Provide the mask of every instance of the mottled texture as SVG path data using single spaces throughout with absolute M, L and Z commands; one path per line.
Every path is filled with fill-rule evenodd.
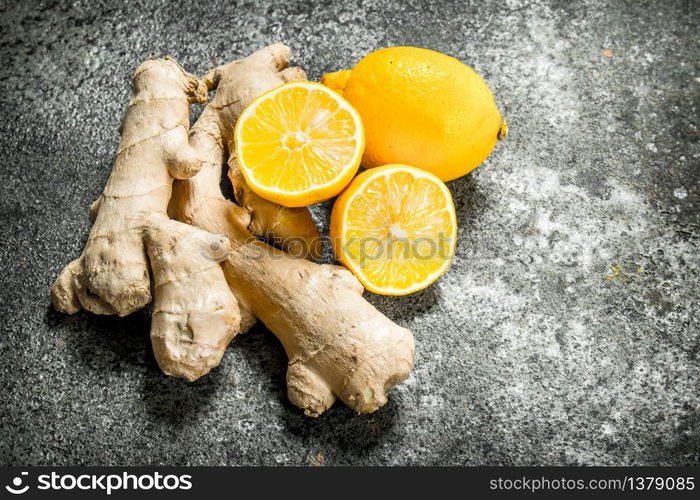
M 119 10 L 105 2 L 3 2 L 0 6 L 1 189 L 0 288 L 3 325 L 0 340 L 0 463 L 42 464 L 698 464 L 700 444 L 699 217 L 698 76 L 697 4 L 691 1 L 481 2 L 350 1 L 346 2 L 139 2 Z M 338 405 L 318 420 L 309 419 L 286 401 L 284 353 L 273 336 L 260 328 L 235 340 L 218 369 L 194 385 L 164 376 L 157 368 L 148 340 L 149 317 L 145 310 L 123 319 L 81 313 L 70 318 L 49 307 L 48 288 L 64 265 L 79 254 L 89 230 L 86 209 L 103 189 L 118 142 L 117 128 L 128 100 L 130 74 L 146 56 L 170 55 L 196 74 L 278 39 L 285 41 L 312 78 L 356 62 L 365 52 L 387 45 L 412 44 L 444 51 L 472 65 L 490 83 L 511 130 L 484 165 L 465 178 L 451 182 L 461 226 L 456 264 L 437 284 L 420 294 L 402 298 L 367 296 L 384 313 L 416 334 L 416 367 L 410 379 L 392 391 L 388 405 L 374 415 L 358 416 Z M 327 232 L 327 205 L 315 207 L 315 214 Z

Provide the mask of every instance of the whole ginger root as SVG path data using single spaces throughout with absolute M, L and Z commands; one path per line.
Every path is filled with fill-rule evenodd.
M 93 227 L 82 255 L 66 267 L 52 287 L 52 300 L 56 309 L 73 314 L 82 308 L 98 314 L 127 315 L 151 301 L 149 268 L 153 274 L 154 299 L 151 337 L 158 365 L 168 374 L 194 380 L 219 363 L 225 348 L 237 332 L 247 330 L 258 318 L 280 339 L 290 359 L 287 376 L 289 399 L 311 416 L 321 415 L 338 397 L 358 412 L 373 412 L 386 402 L 389 389 L 406 378 L 413 366 L 413 334 L 389 320 L 362 298 L 363 288 L 354 276 L 342 266 L 321 265 L 294 256 L 319 257 L 321 239 L 307 209 L 284 208 L 255 195 L 246 184 L 232 155 L 233 126 L 241 111 L 257 95 L 284 82 L 306 78 L 300 68 L 287 68 L 290 50 L 279 43 L 264 48 L 245 59 L 216 68 L 204 77 L 205 86 L 170 59 L 148 60 L 134 74 L 134 94 L 121 129 L 122 138 L 109 182 L 90 210 Z M 206 86 L 217 94 L 189 131 L 189 104 L 206 100 Z M 227 163 L 238 205 L 225 198 L 220 191 L 221 168 Z M 282 247 L 278 249 L 255 238 L 266 237 Z M 168 219 L 166 211 L 183 222 Z
M 194 380 L 219 364 L 225 348 L 238 330 L 241 318 L 237 302 L 227 285 L 219 263 L 227 252 L 211 252 L 211 246 L 228 247 L 227 239 L 169 219 L 166 214 L 173 178 L 187 178 L 197 173 L 203 164 L 189 144 L 189 105 L 193 102 L 206 102 L 207 87 L 197 78 L 187 73 L 171 58 L 146 60 L 134 73 L 132 98 L 120 129 L 121 138 L 113 168 L 104 191 L 89 211 L 93 226 L 82 254 L 65 268 L 52 286 L 51 299 L 56 310 L 72 314 L 84 309 L 97 314 L 128 315 L 152 301 L 149 267 L 153 271 L 155 301 L 151 335 L 158 365 L 168 374 Z
M 235 160 L 229 161 L 231 178 L 238 201 L 245 204 L 245 210 L 223 197 L 220 190 L 221 170 L 233 148 L 231 143 L 236 119 L 248 103 L 261 93 L 287 81 L 305 79 L 305 73 L 298 68 L 287 68 L 291 50 L 282 44 L 274 44 L 258 51 L 246 58 L 214 69 L 204 79 L 210 89 L 216 89 L 216 94 L 190 131 L 190 144 L 202 161 L 201 171 L 195 177 L 175 182 L 169 212 L 179 220 L 213 233 L 225 234 L 231 242 L 231 251 L 223 262 L 226 279 L 239 302 L 244 326 L 250 325 L 256 316 L 281 340 L 289 358 L 287 377 L 289 399 L 309 416 L 318 416 L 331 406 L 337 397 L 358 412 L 372 412 L 386 403 L 388 390 L 408 377 L 413 365 L 414 343 L 411 332 L 395 324 L 362 298 L 363 287 L 351 273 L 341 266 L 321 265 L 291 256 L 258 240 L 251 232 L 283 234 L 310 245 L 309 235 L 315 234 L 304 212 L 289 213 L 287 209 L 264 200 L 250 197 L 250 190 L 236 170 Z M 251 227 L 247 211 L 258 224 Z

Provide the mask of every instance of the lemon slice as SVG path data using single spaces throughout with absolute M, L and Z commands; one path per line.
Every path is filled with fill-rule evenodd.
M 454 205 L 448 187 L 436 175 L 411 166 L 395 164 L 375 168 L 358 175 L 336 201 L 331 216 L 331 239 L 336 258 L 352 271 L 369 291 L 385 295 L 404 295 L 416 292 L 430 285 L 448 269 L 455 254 L 457 227 Z
M 358 113 L 342 96 L 320 84 L 308 82 L 290 82 L 275 88 L 259 96 L 244 110 L 237 121 L 234 134 L 237 159 L 244 178 L 254 192 L 264 198 L 288 207 L 300 207 L 326 200 L 339 194 L 349 183 L 357 171 L 364 149 L 365 142 L 362 124 Z

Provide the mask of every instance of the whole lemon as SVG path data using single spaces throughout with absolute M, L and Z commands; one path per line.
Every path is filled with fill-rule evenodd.
M 455 58 L 431 50 L 413 47 L 390 47 L 368 54 L 352 69 L 324 75 L 322 83 L 340 92 L 359 112 L 365 129 L 366 143 L 362 164 L 368 168 L 395 163 L 409 164 L 429 171 L 446 181 L 465 175 L 484 161 L 500 138 L 505 136 L 507 127 L 497 108 L 492 94 L 483 79 L 472 69 Z

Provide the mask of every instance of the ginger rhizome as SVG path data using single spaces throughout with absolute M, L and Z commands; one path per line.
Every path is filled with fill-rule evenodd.
M 388 390 L 408 376 L 413 365 L 414 343 L 411 332 L 397 325 L 364 300 L 361 283 L 345 267 L 314 263 L 321 253 L 321 238 L 307 208 L 285 208 L 258 196 L 247 185 L 233 156 L 233 128 L 240 113 L 256 96 L 283 83 L 307 78 L 301 69 L 287 67 L 291 51 L 280 43 L 263 48 L 246 58 L 215 68 L 199 82 L 170 59 L 148 60 L 134 74 L 134 93 L 121 129 L 121 140 L 110 178 L 100 198 L 91 207 L 92 230 L 81 256 L 66 267 L 52 287 L 52 300 L 56 309 L 72 314 L 83 309 L 99 314 L 127 315 L 151 302 L 151 273 L 154 297 L 151 336 L 156 360 L 165 373 L 194 381 L 220 362 L 224 350 L 236 333 L 246 331 L 259 319 L 281 340 L 289 358 L 287 377 L 289 399 L 309 416 L 319 416 L 338 398 L 359 412 L 372 412 L 386 403 Z M 193 127 L 189 128 L 189 104 L 205 101 L 207 90 L 217 91 Z M 227 165 L 237 204 L 223 196 L 220 187 L 222 168 Z
M 303 212 L 293 212 L 264 200 L 250 197 L 250 191 L 236 171 L 234 162 L 229 162 L 238 201 L 245 204 L 246 210 L 224 198 L 220 190 L 221 171 L 233 147 L 233 127 L 240 113 L 250 101 L 263 92 L 288 81 L 305 79 L 305 73 L 298 68 L 287 68 L 291 51 L 281 43 L 263 48 L 246 58 L 214 69 L 203 80 L 217 92 L 190 131 L 190 144 L 202 161 L 201 171 L 193 178 L 175 181 L 169 212 L 178 219 L 212 233 L 226 234 L 231 242 L 231 251 L 223 262 L 226 279 L 239 302 L 243 324 L 249 324 L 254 317 L 263 322 L 281 341 L 289 358 L 287 377 L 289 399 L 309 416 L 317 416 L 330 407 L 337 397 L 358 412 L 372 412 L 385 403 L 389 389 L 406 378 L 413 366 L 414 341 L 411 332 L 395 324 L 364 300 L 362 285 L 348 270 L 340 266 L 318 264 L 291 256 L 260 241 L 250 233 L 300 236 L 296 241 L 308 241 L 308 236 L 315 233 Z M 259 225 L 249 225 L 247 211 Z
M 322 237 L 312 219 L 310 212 L 305 208 L 288 208 L 269 201 L 254 193 L 248 186 L 236 162 L 235 155 L 231 151 L 228 163 L 228 176 L 233 186 L 235 198 L 238 204 L 250 213 L 251 219 L 248 229 L 255 235 L 264 238 L 270 243 L 280 247 L 286 251 L 292 256 L 318 260 L 321 256 L 323 245 Z
M 226 348 L 239 330 L 240 318 L 237 301 L 228 287 L 219 262 L 225 257 L 229 250 L 229 241 L 225 236 L 212 234 L 191 226 L 161 216 L 160 223 L 145 225 L 145 240 L 149 259 L 152 267 L 155 293 L 152 309 L 151 340 L 155 357 L 160 367 L 166 374 L 185 378 L 192 381 L 204 375 L 219 364 Z
M 149 269 L 153 271 L 155 301 L 151 335 L 157 362 L 167 374 L 194 380 L 219 363 L 225 348 L 238 330 L 240 318 L 236 300 L 229 289 L 217 260 L 223 260 L 225 253 L 212 251 L 211 246 L 227 247 L 228 240 L 169 219 L 166 214 L 173 178 L 184 179 L 197 173 L 202 165 L 196 151 L 189 146 L 189 119 L 190 103 L 207 101 L 207 88 L 199 79 L 187 73 L 171 58 L 146 60 L 135 72 L 133 78 L 133 95 L 120 129 L 121 138 L 112 171 L 102 194 L 89 210 L 93 226 L 82 254 L 64 269 L 50 291 L 55 309 L 72 315 L 82 309 L 98 314 L 114 314 L 126 316 L 151 302 L 151 280 Z

